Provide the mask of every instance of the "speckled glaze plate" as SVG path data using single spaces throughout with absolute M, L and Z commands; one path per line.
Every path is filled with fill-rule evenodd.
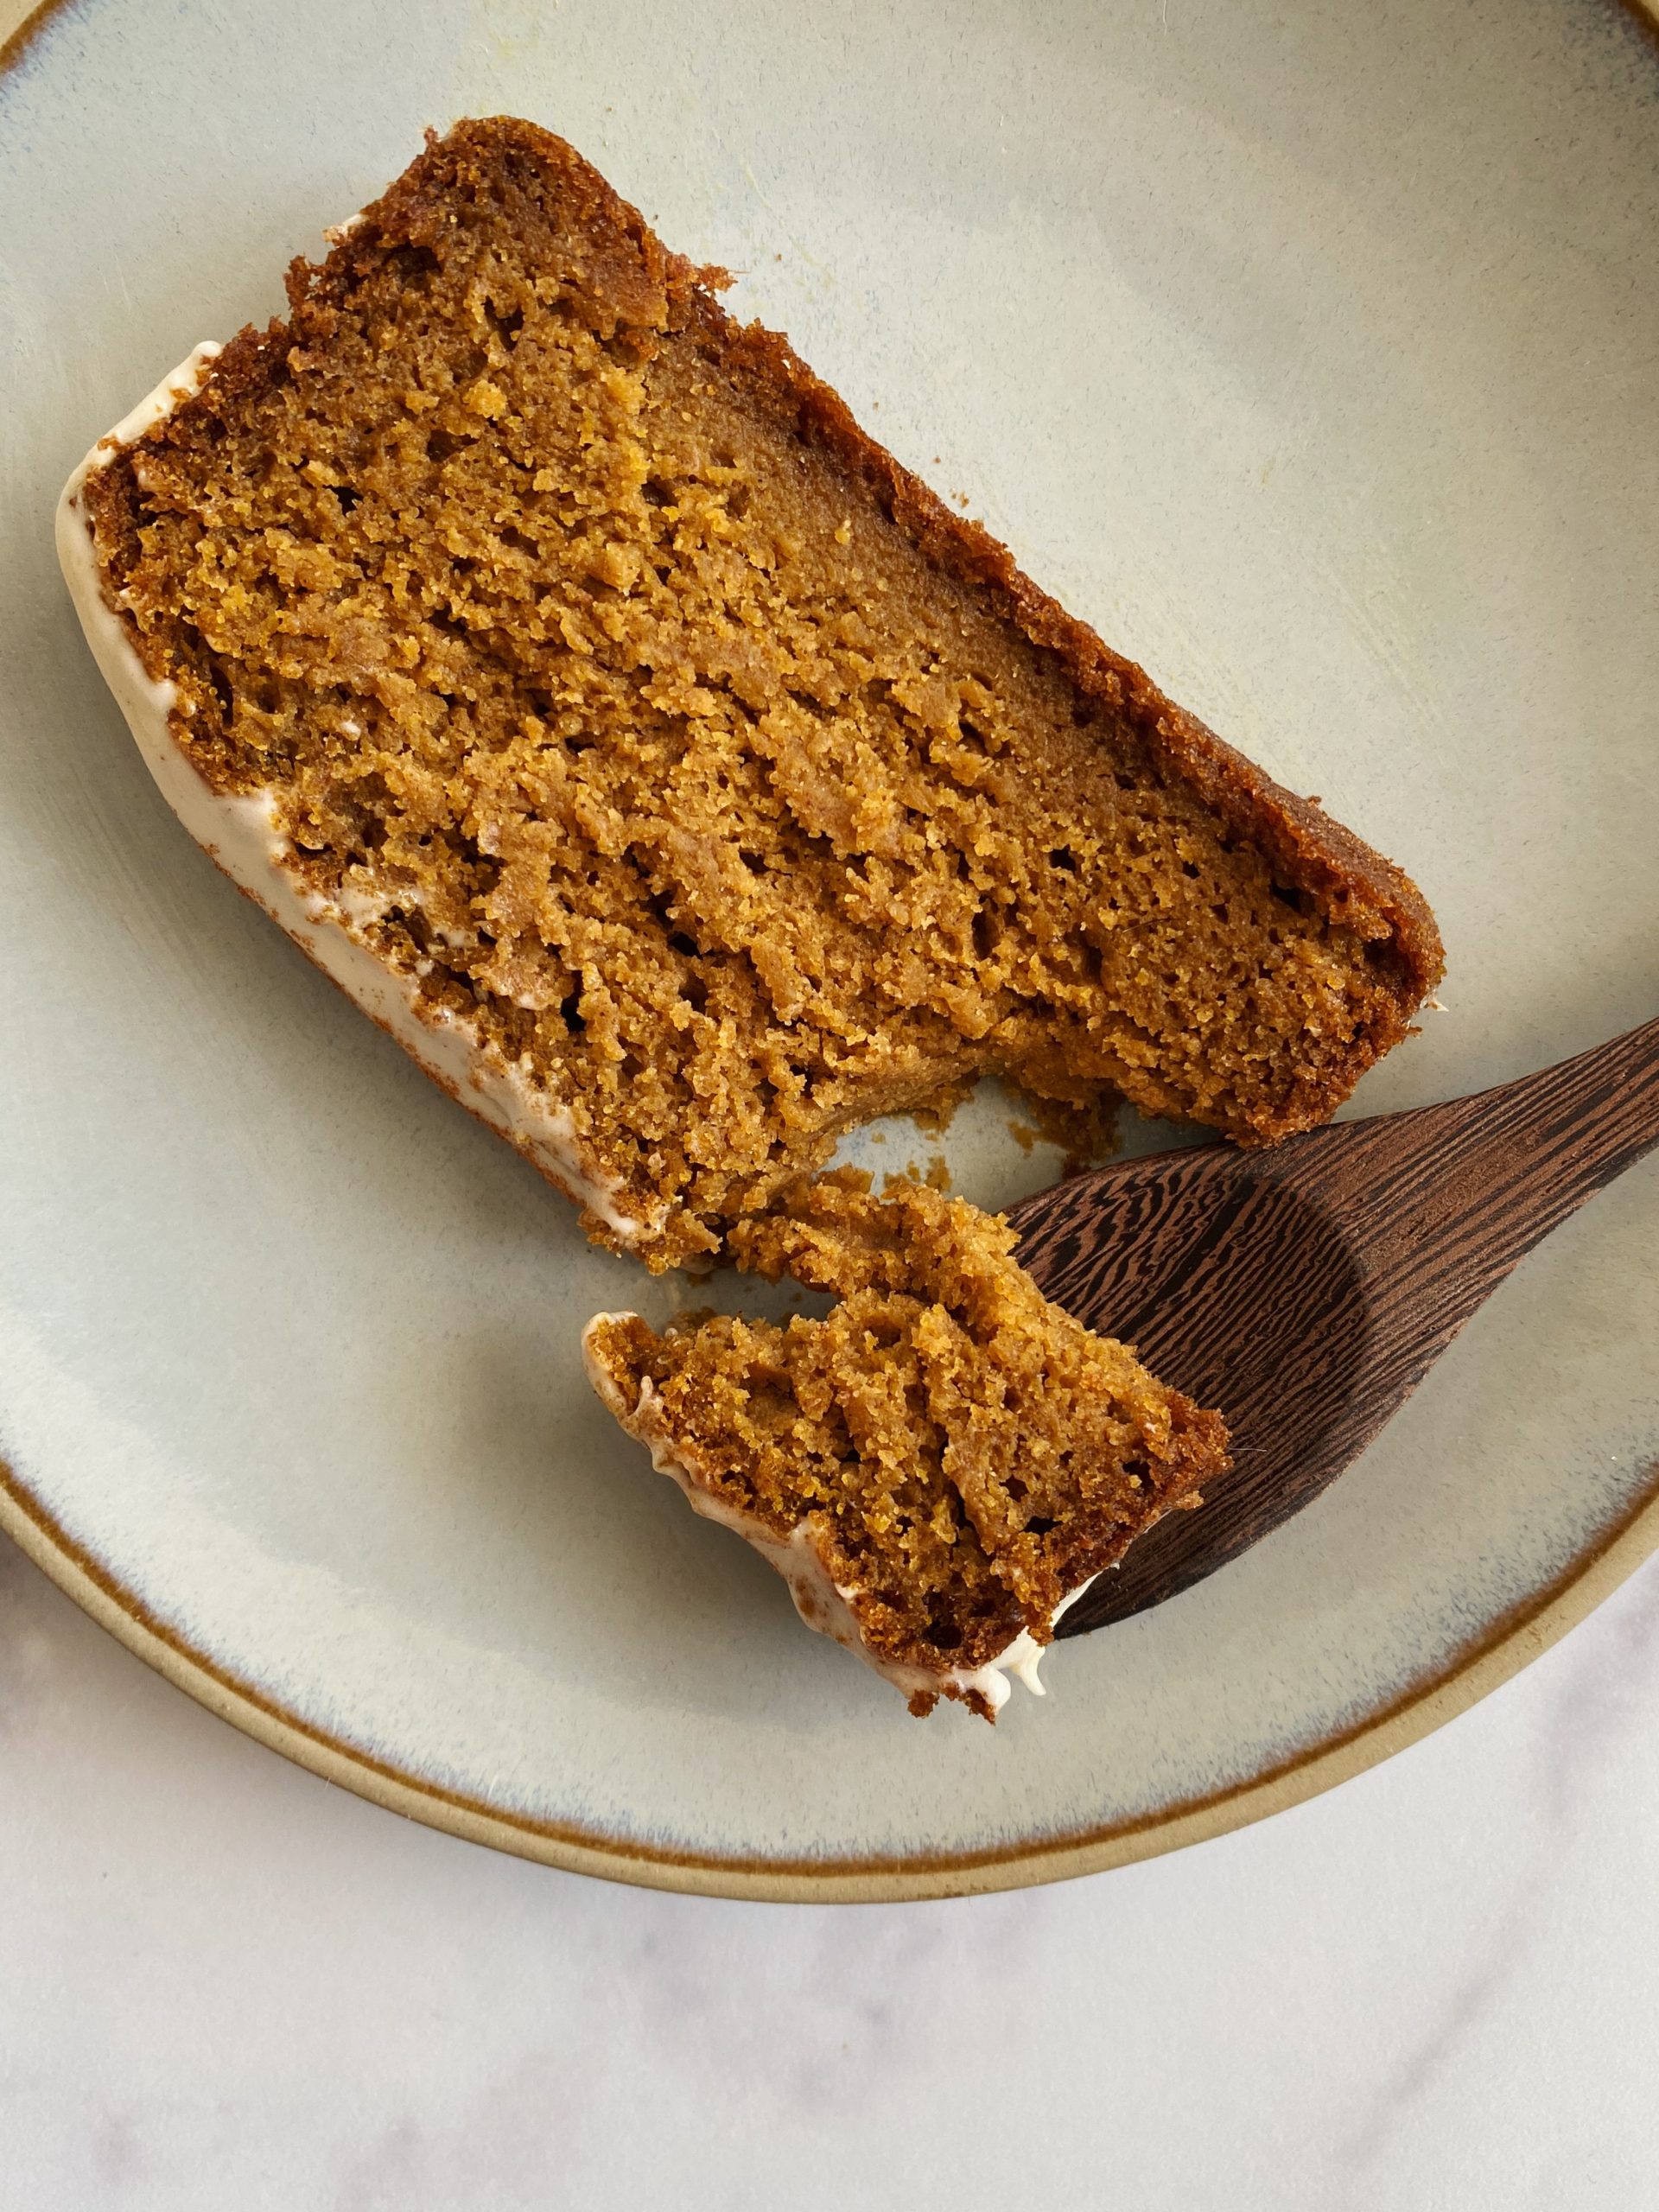
M 568 1206 L 365 1022 L 192 846 L 155 790 L 81 641 L 51 551 L 53 501 L 72 463 L 194 343 L 277 308 L 280 272 L 460 112 L 519 111 L 570 137 L 681 249 L 741 271 L 740 306 L 784 328 L 898 454 L 983 517 L 1032 572 L 1222 732 L 1408 867 L 1435 904 L 1450 953 L 1445 1012 L 1366 1081 L 1354 1110 L 1404 1108 L 1506 1078 L 1651 1016 L 1659 1001 L 1659 55 L 1649 25 L 1609 0 L 926 3 L 503 0 L 67 0 L 14 39 L 0 82 L 0 327 L 6 336 L 0 606 L 0 915 L 9 993 L 0 1063 L 0 1523 L 102 1622 L 192 1694 L 288 1755 L 400 1811 L 531 1857 L 636 1881 L 763 1897 L 913 1897 L 1049 1879 L 1165 1849 L 1289 1803 L 1390 1752 L 1515 1670 L 1659 1541 L 1659 1159 L 1628 1174 L 1523 1265 L 1371 1452 L 1319 1504 L 1230 1570 L 1154 1614 L 1055 1650 L 1046 1705 L 1019 1695 L 995 1732 L 955 1711 L 918 1726 L 889 1690 L 794 1620 L 783 1584 L 649 1471 L 582 1383 L 576 1332 L 592 1310 L 637 1303 L 659 1319 L 683 1293 L 582 1243 Z M 962 1186 L 996 1202 L 1052 1177 L 1052 1153 L 1021 1150 L 989 1096 L 944 1141 Z M 907 1126 L 859 1141 L 877 1166 L 930 1146 Z

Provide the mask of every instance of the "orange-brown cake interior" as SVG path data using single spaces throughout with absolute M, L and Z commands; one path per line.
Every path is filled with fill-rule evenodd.
M 741 1267 L 837 1294 L 829 1314 L 777 1324 L 721 1316 L 692 1318 L 659 1336 L 637 1316 L 602 1316 L 588 1332 L 589 1369 L 620 1420 L 724 1516 L 772 1545 L 804 1532 L 824 1578 L 850 1608 L 866 1656 L 901 1681 L 924 1711 L 938 1694 L 964 1695 L 963 1681 L 1024 1633 L 1039 1646 L 1050 1641 L 1056 1607 L 1172 1506 L 1196 1503 L 1198 1485 L 1228 1465 L 1223 1420 L 1158 1382 L 1122 1345 L 1096 1336 L 1046 1299 L 1011 1257 L 1014 1233 L 964 1202 L 912 1185 L 877 1199 L 845 1173 L 791 1190 L 773 1216 L 737 1225 L 731 1243 Z
M 289 322 L 233 341 L 200 394 L 87 483 L 106 587 L 150 673 L 177 684 L 175 736 L 215 791 L 270 791 L 297 868 L 436 1014 L 455 1017 L 569 1118 L 585 1161 L 658 1232 L 639 1247 L 655 1265 L 704 1254 L 856 1123 L 995 1070 L 1039 1096 L 1085 1108 L 1109 1090 L 1254 1141 L 1323 1119 L 1406 1024 L 1440 969 L 1433 920 L 1400 873 L 1234 755 L 1024 581 L 1002 553 L 869 443 L 779 340 L 733 325 L 709 291 L 568 147 L 525 124 L 458 125 L 343 238 L 321 270 L 296 268 Z

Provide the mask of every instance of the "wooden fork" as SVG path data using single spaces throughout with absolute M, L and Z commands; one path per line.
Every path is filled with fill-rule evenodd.
M 1374 1438 L 1465 1323 L 1533 1246 L 1605 1184 L 1659 1143 L 1659 1020 L 1538 1074 L 1449 1103 L 1323 1128 L 1260 1152 L 1210 1145 L 1125 1161 L 1061 1184 L 1010 1210 L 1020 1259 L 1046 1294 L 1091 1326 L 1129 1343 L 1159 1376 L 1224 1414 L 1232 1432 L 1235 1466 L 1195 1512 L 1168 1515 L 1068 1612 L 1059 1634 L 1081 1633 L 1157 1605 L 1226 1564 L 1314 1499 Z

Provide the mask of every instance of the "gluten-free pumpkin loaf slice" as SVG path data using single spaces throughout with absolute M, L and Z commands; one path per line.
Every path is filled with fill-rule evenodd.
M 1199 1485 L 1228 1466 L 1223 1419 L 1158 1382 L 1123 1345 L 1098 1337 L 1047 1300 L 1011 1256 L 1014 1232 L 969 1205 L 916 1185 L 874 1198 L 846 1173 L 791 1190 L 771 1216 L 739 1224 L 729 1240 L 740 1267 L 838 1294 L 829 1314 L 777 1324 L 721 1316 L 688 1317 L 660 1336 L 636 1314 L 598 1315 L 584 1334 L 588 1372 L 602 1398 L 700 1512 L 743 1534 L 785 1577 L 807 1624 L 835 1637 L 900 1688 L 920 1714 L 945 1695 L 994 1719 L 1013 1671 L 1037 1689 L 1036 1663 L 1064 1607 L 1169 1509 L 1198 1504 Z
M 526 122 L 461 123 L 289 282 L 290 315 L 200 359 L 71 481 L 61 531 L 84 620 L 175 804 L 224 864 L 446 1083 L 583 1202 L 589 1231 L 659 1266 L 702 1255 L 859 1122 L 996 1071 L 1038 1097 L 1086 1108 L 1109 1091 L 1255 1143 L 1323 1121 L 1407 1026 L 1442 965 L 1432 917 L 1403 874 L 1222 743 L 1020 574 L 1007 553 L 874 444 L 778 336 L 727 317 L 711 272 L 677 257 L 570 147 Z

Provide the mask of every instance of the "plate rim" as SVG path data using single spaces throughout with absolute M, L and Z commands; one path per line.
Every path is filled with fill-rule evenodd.
M 580 1826 L 512 1814 L 364 1752 L 293 1712 L 213 1660 L 158 1617 L 108 1567 L 69 1535 L 10 1464 L 0 1458 L 0 1528 L 73 1602 L 148 1665 L 214 1714 L 295 1764 L 384 1808 L 454 1836 L 562 1870 L 668 1891 L 770 1903 L 893 1903 L 978 1895 L 1066 1880 L 1161 1855 L 1248 1826 L 1320 1795 L 1424 1738 L 1498 1688 L 1578 1625 L 1659 1548 L 1659 1459 L 1643 1471 L 1637 1497 L 1556 1576 L 1461 1646 L 1439 1671 L 1349 1728 L 1338 1729 L 1248 1780 L 1147 1815 L 1029 1841 L 962 1853 L 794 1859 L 672 1850 Z
M 15 1468 L 0 1456 L 0 1529 L 73 1603 L 166 1680 L 250 1738 L 366 1801 L 460 1839 L 566 1871 L 667 1891 L 764 1902 L 882 1903 L 976 1895 L 1065 1880 L 1149 1859 L 1241 1828 L 1322 1794 L 1428 1736 L 1512 1678 L 1586 1618 L 1659 1548 L 1659 1459 L 1640 1472 L 1636 1498 L 1560 1572 L 1459 1648 L 1439 1670 L 1351 1726 L 1336 1731 L 1245 1781 L 1139 1817 L 1071 1831 L 1053 1837 L 964 1853 L 804 1859 L 678 1852 L 580 1827 L 513 1815 L 372 1757 L 303 1719 L 213 1660 L 155 1613 L 105 1563 L 70 1535 Z M 54 20 L 85 6 L 86 0 L 43 0 L 22 12 L 0 0 L 0 79 L 30 55 Z M 1659 62 L 1659 0 L 1611 0 L 1647 38 Z

